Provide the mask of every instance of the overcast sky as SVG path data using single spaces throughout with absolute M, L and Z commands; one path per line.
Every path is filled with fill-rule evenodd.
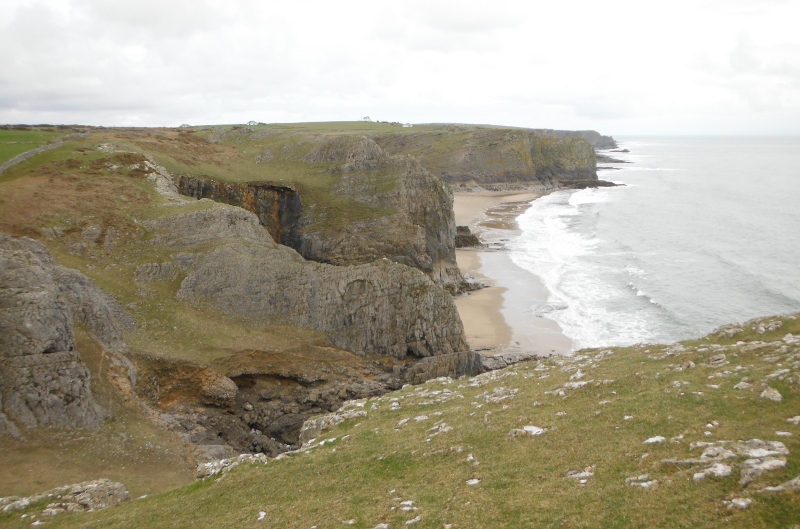
M 161 125 L 352 120 L 368 115 L 374 119 L 417 123 L 432 122 L 487 123 L 543 128 L 594 129 L 609 134 L 800 134 L 800 0 L 588 1 L 421 0 L 368 1 L 144 0 L 0 0 L 0 123 L 73 123 L 97 125 Z

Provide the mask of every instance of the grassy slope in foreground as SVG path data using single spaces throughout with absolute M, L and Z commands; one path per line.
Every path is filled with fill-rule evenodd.
M 800 522 L 800 492 L 754 492 L 762 487 L 779 484 L 800 475 L 800 426 L 786 420 L 800 413 L 800 345 L 786 334 L 800 335 L 800 314 L 749 323 L 738 331 L 680 344 L 579 351 L 573 358 L 548 359 L 457 381 L 437 380 L 364 402 L 368 417 L 345 422 L 317 439 L 314 450 L 259 466 L 242 466 L 223 476 L 96 513 L 58 516 L 47 520 L 48 527 L 338 527 L 353 519 L 352 527 L 373 528 L 381 522 L 397 528 L 418 517 L 415 527 L 619 527 L 790 527 Z M 689 447 L 694 442 L 720 442 L 734 450 L 736 441 L 754 439 L 783 442 L 789 451 L 785 468 L 764 473 L 745 489 L 738 483 L 745 456 L 722 461 L 733 468 L 733 476 L 695 481 L 693 475 L 711 464 L 688 466 L 663 465 L 662 460 L 697 458 L 703 450 Z M 648 490 L 629 486 L 625 478 L 646 474 L 659 483 Z M 509 437 L 510 430 L 530 425 L 547 429 L 542 435 Z M 745 496 L 755 501 L 747 510 L 728 509 L 722 501 Z M 29 526 L 31 518 L 0 514 L 0 522 L 9 527 Z M 594 466 L 594 475 L 583 485 L 566 474 Z M 778 390 L 784 398 L 780 403 L 759 396 L 767 386 Z M 652 436 L 665 436 L 664 444 L 643 444 Z M 734 389 L 745 377 L 753 387 Z M 403 511 L 401 501 L 412 501 L 411 510 Z M 570 382 L 588 382 L 583 388 L 569 387 Z M 260 510 L 267 515 L 257 523 Z

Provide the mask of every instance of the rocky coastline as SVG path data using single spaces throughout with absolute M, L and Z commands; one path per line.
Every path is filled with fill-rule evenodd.
M 90 130 L 55 147 L 62 159 L 48 165 L 24 164 L 8 169 L 18 175 L 5 186 L 38 178 L 56 178 L 67 194 L 85 178 L 126 189 L 126 198 L 101 216 L 83 211 L 86 199 L 61 213 L 45 210 L 29 221 L 3 217 L 1 310 L 2 372 L 0 379 L 0 434 L 24 442 L 27 430 L 45 427 L 90 429 L 102 427 L 112 413 L 94 397 L 92 372 L 113 378 L 120 399 L 135 401 L 158 426 L 178 434 L 199 461 L 248 452 L 275 455 L 299 447 L 301 426 L 309 417 L 338 409 L 344 401 L 374 396 L 439 377 L 473 375 L 508 363 L 485 359 L 469 348 L 452 295 L 481 286 L 463 277 L 456 262 L 456 245 L 476 245 L 476 237 L 456 228 L 451 188 L 576 187 L 606 185 L 596 177 L 594 148 L 583 135 L 449 126 L 445 129 L 393 136 L 382 131 L 360 135 L 313 134 L 237 128 L 197 131 Z M 213 350 L 208 358 L 193 354 L 192 328 L 165 323 L 164 304 L 175 309 L 224 315 L 244 332 L 251 328 L 286 329 L 302 338 L 292 347 L 229 346 Z M 114 369 L 88 364 L 75 341 L 75 325 L 86 328 Z M 186 338 L 165 354 L 155 338 L 163 327 Z M 261 180 L 236 176 L 243 166 L 248 171 L 269 169 Z M 232 172 L 193 170 L 195 166 L 220 167 L 233 158 Z M 56 263 L 65 257 L 82 271 Z M 29 210 L 48 205 L 33 198 Z M 442 144 L 443 133 L 457 142 Z M 295 173 L 294 179 L 275 176 Z

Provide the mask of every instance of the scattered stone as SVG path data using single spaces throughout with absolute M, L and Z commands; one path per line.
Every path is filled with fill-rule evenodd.
M 746 390 L 752 388 L 752 384 L 743 379 L 743 380 L 732 387 L 737 390 Z
M 374 529 L 389 529 L 389 527 L 390 527 L 388 523 L 378 523 L 380 524 L 376 525 Z
M 760 397 L 776 402 L 782 402 L 783 398 L 779 391 L 771 387 L 764 390 L 760 395 Z
M 765 472 L 766 472 L 786 467 L 786 460 L 782 458 L 767 458 L 765 459 L 747 459 L 742 465 L 742 469 L 739 484 L 744 487 L 745 487 L 759 476 Z
M 400 506 L 400 510 L 403 512 L 409 512 L 416 511 L 419 509 L 418 508 L 414 506 L 414 502 L 411 500 L 404 500 L 406 501 L 401 501 Z
M 570 381 L 583 379 L 582 378 L 586 375 L 579 368 L 575 373 L 570 376 L 569 379 Z
M 408 526 L 411 525 L 418 523 L 420 520 L 421 522 L 421 516 L 418 516 L 410 520 L 407 520 L 404 525 Z
M 761 322 L 755 325 L 754 325 L 753 329 L 759 334 L 763 334 L 774 331 L 782 327 L 783 322 L 779 320 L 772 320 L 774 321 Z
M 196 470 L 196 475 L 197 479 L 202 479 L 221 474 L 227 473 L 234 468 L 244 463 L 257 464 L 255 463 L 265 464 L 269 463 L 266 454 L 242 454 L 235 458 L 228 458 L 216 460 L 199 464 Z
M 575 390 L 580 389 L 584 387 L 591 382 L 594 382 L 591 380 L 587 381 L 571 382 L 568 382 L 564 383 L 564 387 Z
M 445 423 L 442 422 L 435 425 L 431 428 L 427 430 L 428 433 L 427 440 L 431 439 L 435 436 L 440 434 L 447 433 L 453 430 L 453 428 Z
M 479 479 L 475 478 L 466 481 L 466 484 L 470 486 L 474 486 L 479 484 L 481 480 Z
M 735 509 L 745 509 L 749 507 L 753 502 L 753 500 L 749 498 L 734 498 L 729 501 L 722 501 L 729 509 L 737 508 Z
M 784 336 L 782 340 L 787 344 L 792 345 L 800 345 L 800 335 L 796 336 L 795 336 L 790 333 L 788 333 L 788 334 Z
M 791 437 L 793 434 L 791 432 L 783 431 L 777 431 L 776 430 L 775 435 L 785 437 Z
M 265 518 L 267 513 L 263 511 L 259 511 L 257 521 L 261 521 Z
M 757 439 L 752 439 L 745 442 L 740 442 L 735 446 L 736 452 L 743 456 L 746 456 L 750 458 L 759 459 L 771 456 L 788 455 L 789 452 L 784 443 L 776 441 L 764 441 Z
M 793 424 L 798 425 L 800 425 L 800 415 L 789 418 L 786 421 Z
M 626 484 L 632 487 L 637 488 L 649 489 L 657 485 L 657 480 L 651 480 L 649 474 L 644 474 L 634 477 L 630 477 L 625 480 Z
M 426 415 L 422 415 L 414 417 L 414 421 L 416 422 L 420 422 L 428 420 L 430 418 Z
M 56 515 L 65 512 L 80 512 L 92 510 L 97 510 L 117 505 L 130 500 L 130 496 L 123 484 L 105 479 L 100 479 L 56 488 L 49 491 L 24 498 L 4 498 L 3 512 L 7 512 L 23 510 L 46 498 L 52 498 L 56 500 L 48 504 L 41 514 Z
M 501 386 L 494 389 L 492 393 L 486 392 L 477 396 L 476 398 L 481 398 L 487 403 L 498 403 L 511 398 L 518 394 L 519 389 L 509 389 Z
M 305 421 L 302 426 L 299 435 L 299 440 L 302 445 L 308 444 L 311 439 L 318 438 L 322 433 L 338 425 L 347 420 L 363 417 L 367 417 L 367 411 L 359 409 L 357 410 L 350 409 L 354 407 L 358 408 L 357 404 L 366 401 L 346 401 L 337 412 L 332 413 L 313 418 Z
M 720 353 L 709 358 L 707 364 L 712 367 L 720 367 L 729 363 L 726 358 L 725 354 Z
M 547 430 L 545 429 L 530 425 L 522 427 L 524 428 L 520 429 L 515 428 L 509 431 L 508 437 L 527 436 L 540 436 Z
M 700 457 L 701 460 L 726 459 L 735 458 L 736 454 L 732 451 L 722 447 L 718 446 L 712 446 L 707 448 L 703 452 Z
M 410 419 L 408 418 L 406 418 L 401 420 L 396 424 L 395 429 L 396 430 L 400 429 L 408 423 Z
M 596 464 L 591 466 L 586 467 L 581 471 L 569 471 L 566 477 L 569 479 L 574 479 L 579 480 L 580 484 L 585 484 L 588 479 L 594 476 L 594 473 L 596 469 Z
M 707 476 L 722 477 L 728 477 L 732 475 L 732 469 L 730 466 L 720 463 L 714 465 L 694 474 L 693 479 L 696 481 L 700 481 L 704 480 Z
M 665 442 L 665 437 L 661 436 L 656 436 L 649 438 L 642 443 L 644 444 L 657 444 Z
M 623 420 L 628 421 L 633 419 L 633 416 L 627 415 L 623 417 Z

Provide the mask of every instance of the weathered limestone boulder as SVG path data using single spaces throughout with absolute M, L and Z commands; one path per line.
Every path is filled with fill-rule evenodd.
M 481 247 L 481 243 L 477 236 L 473 234 L 468 226 L 457 226 L 457 229 L 455 239 L 455 247 L 458 248 Z
M 11 512 L 26 509 L 32 505 L 46 498 L 53 499 L 42 512 L 42 514 L 52 516 L 66 512 L 80 512 L 92 510 L 97 510 L 117 505 L 130 500 L 130 494 L 122 483 L 111 481 L 107 479 L 99 479 L 91 481 L 60 487 L 28 497 L 8 497 L 0 499 L 0 508 L 5 512 Z
M 44 246 L 29 238 L 16 239 L 0 233 L 0 368 L 0 393 L 4 427 L 0 428 L 13 436 L 19 436 L 14 423 L 28 427 L 46 426 L 65 427 L 92 427 L 98 424 L 104 413 L 92 396 L 90 373 L 76 350 L 73 323 L 76 319 L 86 323 L 90 331 L 107 350 L 118 353 L 124 350 L 121 332 L 123 322 L 129 323 L 114 300 L 98 288 L 84 275 L 56 264 Z M 125 360 L 120 354 L 116 361 L 125 364 Z
M 333 266 L 307 261 L 290 248 L 276 244 L 260 225 L 255 215 L 239 208 L 218 204 L 211 209 L 159 219 L 146 224 L 156 232 L 153 242 L 183 252 L 204 245 L 187 268 L 187 274 L 177 295 L 179 299 L 208 304 L 225 313 L 251 319 L 284 323 L 318 330 L 328 333 L 336 347 L 359 353 L 380 354 L 402 359 L 409 355 L 421 358 L 458 353 L 470 355 L 459 316 L 449 295 L 418 270 L 386 260 L 355 266 Z

